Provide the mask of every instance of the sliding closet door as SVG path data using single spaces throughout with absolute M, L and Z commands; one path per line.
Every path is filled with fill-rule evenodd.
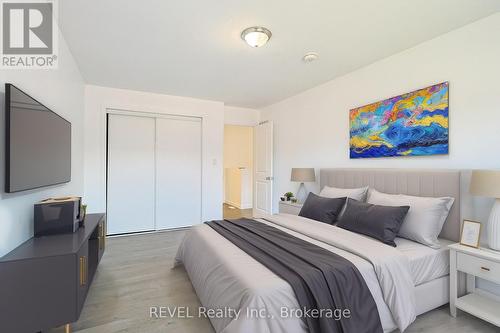
M 155 230 L 155 118 L 109 114 L 108 121 L 108 158 L 107 189 L 107 212 L 108 234 L 114 234 Z
M 202 168 L 201 161 L 201 134 L 202 129 L 201 118 L 180 117 L 178 118 L 157 118 L 156 129 L 157 136 L 156 157 L 156 175 L 157 179 L 156 188 L 157 197 L 156 214 L 156 229 L 164 229 L 188 226 L 201 223 L 201 172 Z

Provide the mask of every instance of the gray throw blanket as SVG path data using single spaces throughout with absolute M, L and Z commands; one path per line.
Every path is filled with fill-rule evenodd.
M 327 332 L 336 333 L 378 333 L 383 331 L 376 304 L 363 278 L 357 269 L 351 262 L 340 256 L 316 245 L 295 237 L 274 227 L 249 219 L 240 219 L 205 222 L 212 228 L 266 267 L 289 283 L 293 289 L 300 307 L 304 310 L 316 309 L 322 315 L 306 315 L 302 317 L 311 333 Z M 350 310 L 350 317 L 334 318 L 328 314 L 328 310 L 337 310 Z

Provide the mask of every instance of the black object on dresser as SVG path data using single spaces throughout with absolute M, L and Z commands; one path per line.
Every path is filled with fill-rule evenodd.
M 63 325 L 77 321 L 83 307 L 89 287 L 92 281 L 105 248 L 106 223 L 105 214 L 88 214 L 85 219 L 84 227 L 73 233 L 45 236 L 30 239 L 0 259 L 0 332 L 32 333 Z
M 44 200 L 34 204 L 34 235 L 35 237 L 66 233 L 76 232 L 79 226 L 79 223 L 83 214 L 81 207 L 81 197 L 65 197 L 61 198 L 53 198 Z

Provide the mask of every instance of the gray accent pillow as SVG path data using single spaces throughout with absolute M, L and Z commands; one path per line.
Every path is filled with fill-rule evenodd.
M 335 222 L 344 205 L 346 198 L 327 198 L 319 196 L 310 192 L 302 207 L 299 213 L 299 217 L 300 216 L 326 223 L 331 224 Z
M 338 188 L 334 187 L 324 186 L 324 187 L 319 194 L 320 196 L 330 198 L 338 198 L 345 197 L 354 199 L 365 203 L 369 187 L 368 186 L 360 188 Z M 339 215 L 337 219 L 340 219 L 344 213 L 346 208 L 345 204 Z
M 338 221 L 337 226 L 345 229 L 351 231 L 369 236 L 391 246 L 396 247 L 396 243 L 394 241 L 410 207 L 406 206 L 397 207 L 376 205 L 365 203 L 349 198 L 347 201 L 346 208 L 340 220 Z

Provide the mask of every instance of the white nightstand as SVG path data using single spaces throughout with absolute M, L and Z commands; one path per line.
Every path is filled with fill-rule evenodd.
M 293 203 L 290 201 L 280 201 L 279 204 L 279 213 L 283 213 L 295 215 L 298 215 L 301 209 L 303 204 L 301 203 Z
M 450 311 L 452 316 L 456 318 L 457 308 L 500 327 L 500 297 L 495 296 L 481 290 L 475 288 L 475 278 L 478 277 L 496 283 L 500 284 L 500 253 L 487 249 L 477 249 L 457 244 L 449 245 L 450 251 Z M 459 271 L 467 274 L 467 295 L 457 298 L 457 279 Z

